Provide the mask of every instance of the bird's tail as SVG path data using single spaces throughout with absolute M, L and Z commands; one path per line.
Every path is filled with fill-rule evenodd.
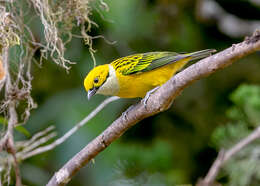
M 199 51 L 196 52 L 184 54 L 188 56 L 186 57 L 192 57 L 191 60 L 195 60 L 207 57 L 211 55 L 213 53 L 217 51 L 214 49 L 208 49 Z

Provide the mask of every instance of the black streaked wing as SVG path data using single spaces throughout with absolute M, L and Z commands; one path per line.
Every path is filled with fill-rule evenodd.
M 148 52 L 150 53 L 137 54 L 129 56 L 124 57 L 116 60 L 111 63 L 111 64 L 115 69 L 117 71 L 123 74 L 124 75 L 128 75 L 143 72 L 149 71 L 162 66 L 175 62 L 181 59 L 187 57 L 184 55 L 179 55 L 178 53 L 170 52 Z

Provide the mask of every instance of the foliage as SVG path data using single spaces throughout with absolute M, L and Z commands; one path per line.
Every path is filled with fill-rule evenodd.
M 21 125 L 17 125 L 16 127 L 15 125 L 15 129 L 22 134 L 23 134 L 27 137 L 30 137 L 31 136 L 28 130 Z M 4 117 L 0 116 L 0 125 L 2 125 L 1 129 L 2 128 L 3 128 L 7 126 L 7 121 Z
M 227 116 L 233 121 L 225 125 L 217 127 L 212 136 L 212 141 L 216 147 L 221 148 L 229 148 L 251 132 L 252 132 L 255 127 L 259 125 L 260 107 L 260 86 L 254 85 L 243 84 L 236 89 L 230 96 L 230 98 L 233 104 L 227 111 Z M 258 185 L 260 182 L 260 165 L 259 160 L 260 154 L 259 139 L 258 141 L 241 150 L 235 157 L 230 160 L 224 168 L 225 172 L 222 176 L 228 176 L 228 182 L 225 184 L 232 186 L 241 186 Z

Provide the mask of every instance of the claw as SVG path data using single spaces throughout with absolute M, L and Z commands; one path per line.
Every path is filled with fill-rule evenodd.
M 158 89 L 161 87 L 159 86 L 156 87 L 147 92 L 146 95 L 142 101 L 142 102 L 146 108 L 147 102 L 148 100 L 151 95 L 152 94 Z
M 146 108 L 147 102 L 148 100 L 151 95 L 152 94 L 158 89 L 161 87 L 159 86 L 156 87 L 147 92 L 146 95 L 141 101 L 144 105 Z M 129 111 L 133 109 L 136 104 L 132 105 L 126 110 L 126 111 L 122 113 L 122 116 L 125 121 L 128 119 L 127 116 Z
M 127 115 L 129 111 L 133 109 L 134 105 L 131 105 L 126 111 L 122 113 L 122 116 L 125 121 L 127 120 Z

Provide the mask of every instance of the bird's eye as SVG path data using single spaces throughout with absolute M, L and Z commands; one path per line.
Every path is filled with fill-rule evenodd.
M 99 81 L 97 77 L 94 79 L 94 83 L 98 83 L 98 81 Z

